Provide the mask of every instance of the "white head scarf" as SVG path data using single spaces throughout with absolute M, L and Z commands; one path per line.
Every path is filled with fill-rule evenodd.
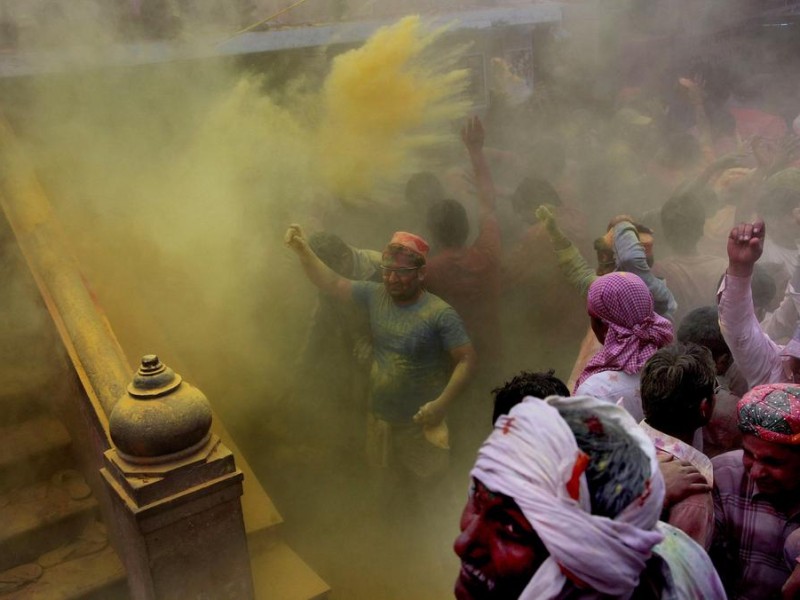
M 520 600 L 547 600 L 557 597 L 566 582 L 565 571 L 594 591 L 620 598 L 628 598 L 636 587 L 654 546 L 664 537 L 656 528 L 664 497 L 664 485 L 653 444 L 623 408 L 588 397 L 561 398 L 554 396 L 544 401 L 529 397 L 511 410 L 508 416 L 498 419 L 493 432 L 481 448 L 471 476 L 479 480 L 489 489 L 513 498 L 546 547 L 550 555 L 537 571 L 520 596 Z M 589 410 L 603 419 L 613 421 L 624 429 L 650 460 L 650 478 L 646 483 L 644 493 L 613 519 L 591 514 L 591 501 L 584 471 L 585 454 L 580 451 L 570 428 L 555 407 Z

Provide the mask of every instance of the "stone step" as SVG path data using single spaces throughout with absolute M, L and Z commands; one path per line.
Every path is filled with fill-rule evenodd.
M 50 475 L 59 469 L 67 468 L 73 461 L 70 451 L 71 438 L 64 426 L 57 420 L 48 416 L 38 416 L 20 423 L 0 426 L 0 493 L 43 479 L 49 479 Z
M 0 426 L 6 426 L 15 425 L 53 411 L 50 407 L 56 394 L 56 383 L 47 384 L 46 372 L 33 369 L 23 369 L 24 375 L 18 379 L 0 372 Z M 28 380 L 31 378 L 39 378 L 35 383 Z
M 329 597 L 330 588 L 288 545 L 275 535 L 253 536 L 248 537 L 255 594 L 255 600 L 322 600 Z
M 38 579 L 16 590 L 5 594 L 0 591 L 0 599 L 5 600 L 127 600 L 129 596 L 127 588 L 125 569 L 113 548 L 109 545 L 99 551 L 43 569 Z
M 245 456 L 241 451 L 219 417 L 215 413 L 213 422 L 215 431 L 226 445 L 236 456 L 237 467 L 244 473 L 242 504 L 243 516 L 248 543 L 256 600 L 321 600 L 328 597 L 329 587 L 280 537 L 279 530 L 283 520 L 272 501 L 255 474 Z
M 83 480 L 75 471 L 62 471 L 54 476 L 51 481 L 40 482 L 5 493 L 0 499 L 0 572 L 21 564 L 35 561 L 45 554 L 78 538 L 86 526 L 94 521 L 98 510 L 98 504 Z

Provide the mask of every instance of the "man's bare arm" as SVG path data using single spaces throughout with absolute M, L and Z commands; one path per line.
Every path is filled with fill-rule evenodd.
M 478 117 L 474 116 L 468 119 L 461 132 L 462 140 L 468 151 L 473 169 L 477 188 L 480 209 L 482 214 L 493 212 L 495 207 L 495 190 L 492 176 L 483 150 L 485 135 L 482 123 Z
M 284 238 L 285 244 L 295 251 L 308 278 L 320 291 L 341 300 L 350 300 L 352 296 L 352 282 L 336 273 L 321 261 L 309 246 L 300 226 L 293 223 L 288 229 Z
M 422 405 L 413 418 L 415 423 L 427 427 L 436 425 L 442 421 L 453 402 L 465 389 L 473 376 L 477 362 L 477 357 L 472 344 L 465 344 L 450 350 L 450 355 L 455 363 L 455 367 L 447 384 L 439 396 L 434 400 Z

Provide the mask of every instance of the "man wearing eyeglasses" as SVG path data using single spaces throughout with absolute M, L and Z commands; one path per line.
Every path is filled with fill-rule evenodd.
M 405 232 L 396 232 L 383 252 L 381 261 L 382 283 L 349 280 L 340 276 L 326 266 L 311 250 L 300 227 L 293 224 L 287 231 L 284 242 L 296 252 L 309 280 L 322 291 L 344 301 L 351 301 L 368 311 L 373 341 L 373 363 L 371 373 L 371 411 L 367 445 L 369 462 L 381 466 L 393 466 L 409 472 L 418 478 L 427 479 L 442 472 L 448 463 L 449 448 L 444 421 L 447 410 L 466 387 L 475 369 L 476 355 L 461 319 L 452 307 L 424 289 L 428 244 L 421 237 Z

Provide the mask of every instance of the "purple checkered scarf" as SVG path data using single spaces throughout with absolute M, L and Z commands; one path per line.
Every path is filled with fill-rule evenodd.
M 614 272 L 600 277 L 591 284 L 588 293 L 587 306 L 589 314 L 600 319 L 608 325 L 603 349 L 590 360 L 577 381 L 576 388 L 591 375 L 605 371 L 621 371 L 630 374 L 639 372 L 647 360 L 660 348 L 673 341 L 673 328 L 671 322 L 654 313 L 652 297 L 645 283 L 636 275 L 625 272 Z

